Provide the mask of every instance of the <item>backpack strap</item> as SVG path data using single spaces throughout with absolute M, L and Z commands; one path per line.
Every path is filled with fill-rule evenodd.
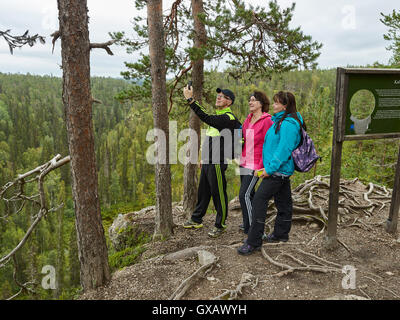
M 305 130 L 304 125 L 304 123 L 300 123 L 302 122 L 297 118 L 294 119 L 299 123 L 300 127 L 300 131 L 301 129 Z
M 303 125 L 299 119 L 295 118 L 295 120 L 299 123 L 300 127 L 300 141 L 296 148 L 297 149 L 303 142 L 303 130 L 305 130 L 305 127 L 304 129 Z

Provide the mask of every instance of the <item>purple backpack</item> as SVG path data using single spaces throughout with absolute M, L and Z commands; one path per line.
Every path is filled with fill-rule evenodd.
M 317 153 L 313 142 L 311 138 L 303 127 L 299 120 L 300 126 L 301 141 L 298 146 L 292 153 L 292 157 L 294 162 L 295 170 L 299 172 L 308 172 L 315 164 L 318 159 L 322 159 Z

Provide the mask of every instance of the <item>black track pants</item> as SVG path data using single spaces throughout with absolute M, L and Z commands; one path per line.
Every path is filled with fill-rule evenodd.
M 242 211 L 243 218 L 244 234 L 248 234 L 249 229 L 253 219 L 252 216 L 252 204 L 255 193 L 255 187 L 259 179 L 257 176 L 254 176 L 254 170 L 249 170 L 248 174 L 243 174 L 240 176 L 241 180 L 241 185 L 239 195 L 239 199 Z
M 267 213 L 268 203 L 271 198 L 274 197 L 276 208 L 278 210 L 273 233 L 276 237 L 287 239 L 291 228 L 293 204 L 291 195 L 290 178 L 273 177 L 263 179 L 253 199 L 253 220 L 249 230 L 247 242 L 249 244 L 257 247 L 262 245 L 262 237 L 264 233 L 265 222 Z
M 202 166 L 198 191 L 198 199 L 195 210 L 192 215 L 192 219 L 194 222 L 201 223 L 203 218 L 206 213 L 211 197 L 212 197 L 215 208 L 217 212 L 215 227 L 220 228 L 224 228 L 228 212 L 228 202 L 226 188 L 226 183 L 225 172 L 227 168 L 227 164 L 203 164 Z

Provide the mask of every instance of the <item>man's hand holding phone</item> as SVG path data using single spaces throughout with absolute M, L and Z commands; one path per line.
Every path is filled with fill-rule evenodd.
M 187 86 L 184 87 L 183 92 L 183 93 L 185 97 L 188 101 L 191 99 L 193 99 L 193 94 L 192 81 L 189 81 Z

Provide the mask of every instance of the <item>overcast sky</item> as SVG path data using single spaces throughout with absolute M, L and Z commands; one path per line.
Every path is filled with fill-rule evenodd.
M 398 0 L 297 0 L 292 23 L 292 27 L 300 27 L 305 34 L 312 36 L 313 40 L 323 43 L 322 53 L 318 61 L 320 68 L 335 68 L 340 66 L 372 64 L 377 61 L 387 63 L 392 54 L 385 49 L 390 44 L 383 39 L 383 34 L 387 32 L 387 28 L 379 21 L 381 12 L 387 14 L 398 8 Z M 0 72 L 7 73 L 17 73 L 61 76 L 60 63 L 61 65 L 60 40 L 58 40 L 53 55 L 51 51 L 51 33 L 58 29 L 57 0 L 0 0 L 0 30 L 12 29 L 12 35 L 20 35 L 29 29 L 31 35 L 38 33 L 46 37 L 46 45 L 38 44 L 33 47 L 26 46 L 21 49 L 15 49 L 14 54 L 10 54 L 7 43 L 0 37 Z M 128 34 L 132 34 L 132 18 L 138 14 L 134 6 L 134 0 L 88 0 L 90 42 L 104 42 L 109 40 L 108 31 L 124 31 Z M 114 56 L 109 56 L 103 49 L 97 49 L 91 52 L 91 74 L 98 76 L 120 77 L 120 72 L 125 70 L 124 61 L 135 61 L 135 55 L 127 55 L 124 48 L 113 46 Z M 268 0 L 246 0 L 251 4 L 264 6 Z M 282 7 L 288 7 L 293 1 L 288 0 L 277 0 Z M 173 1 L 164 1 L 164 8 Z

